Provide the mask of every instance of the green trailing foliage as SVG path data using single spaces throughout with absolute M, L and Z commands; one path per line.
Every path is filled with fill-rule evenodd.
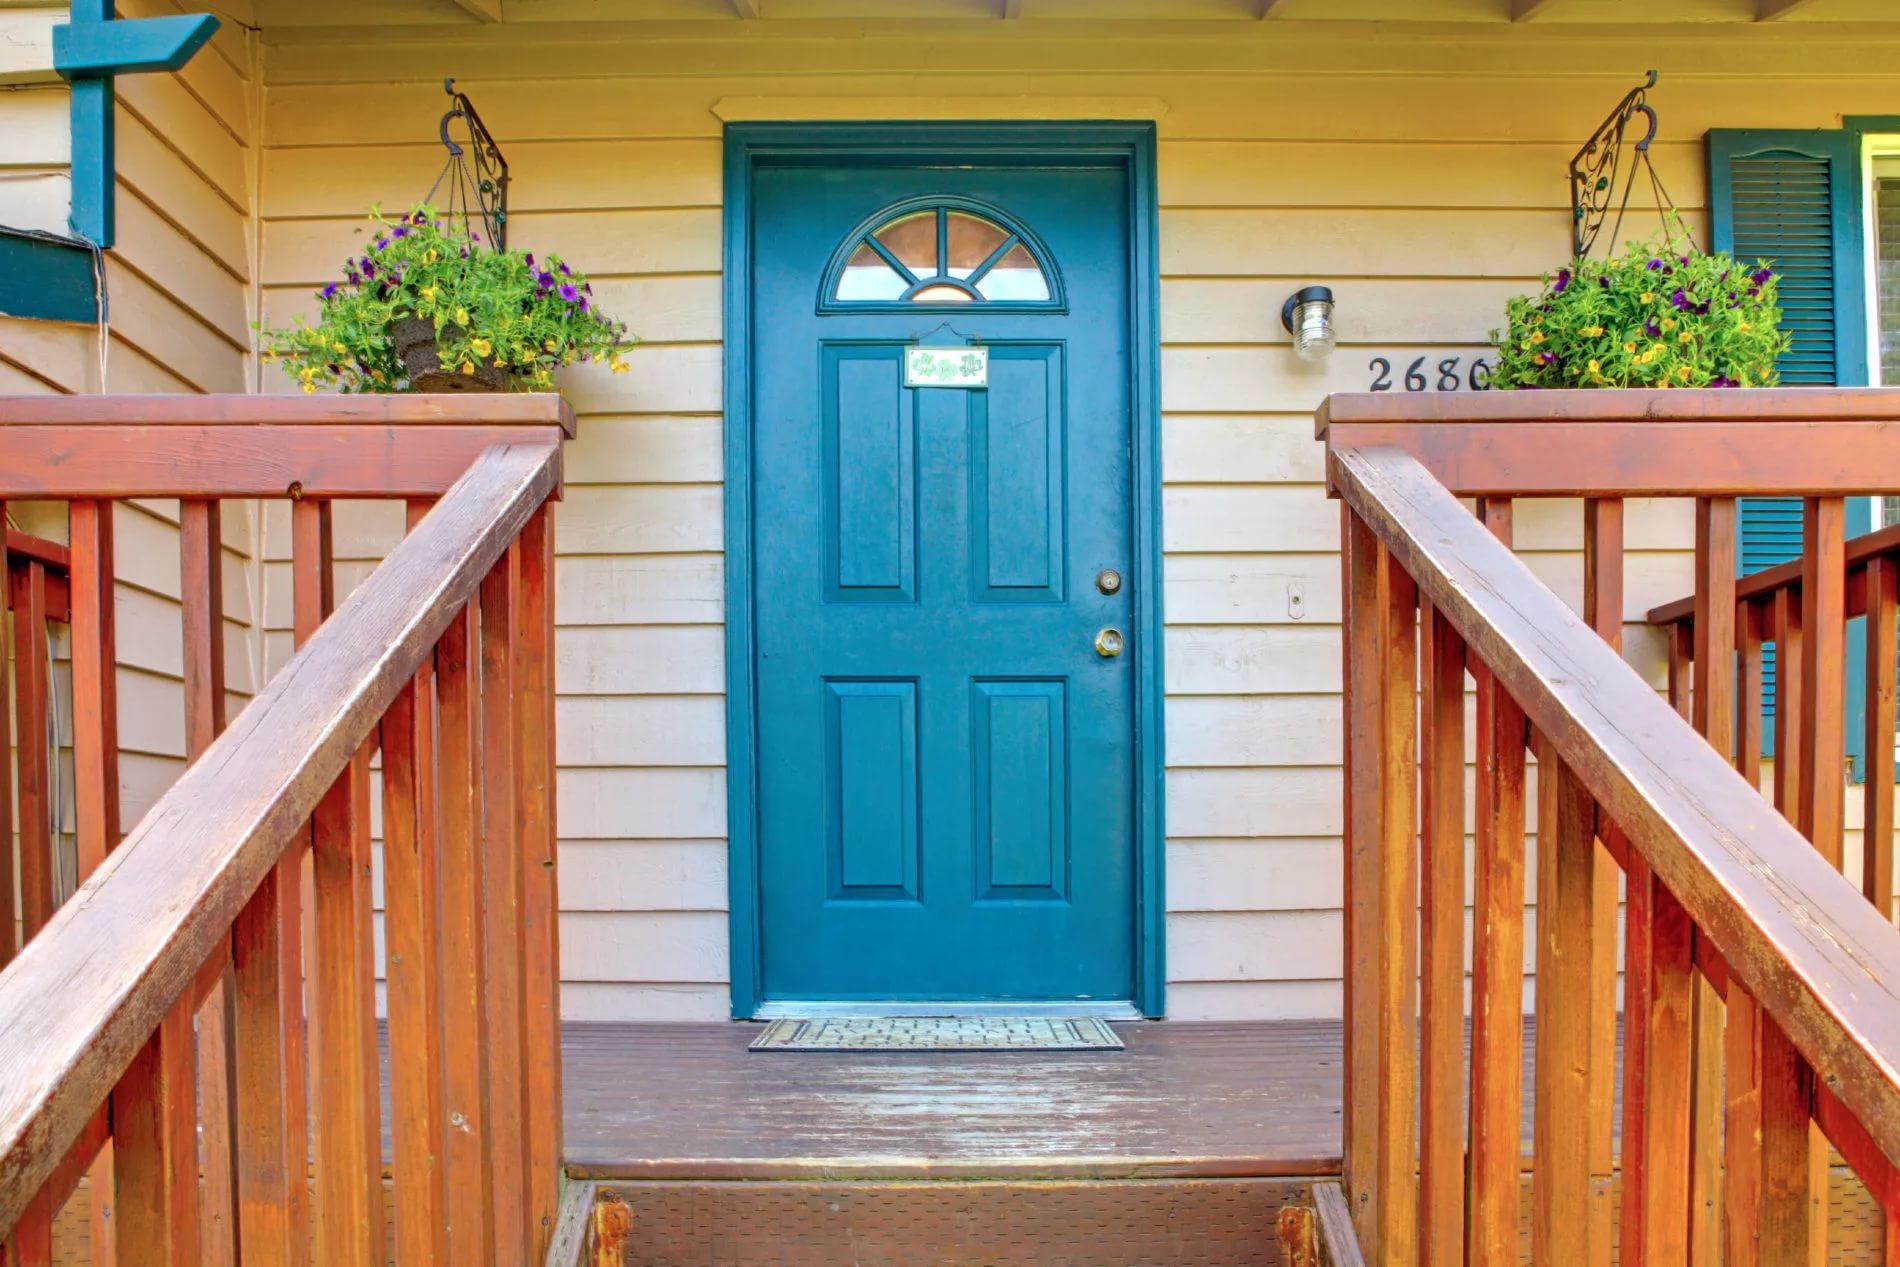
M 1625 255 L 1602 260 L 1582 258 L 1546 278 L 1541 294 L 1513 298 L 1507 305 L 1507 328 L 1491 332 L 1499 354 L 1492 384 L 1503 389 L 1772 387 L 1777 381 L 1776 360 L 1789 347 L 1790 337 L 1781 330 L 1776 275 L 1764 261 L 1748 267 L 1725 255 L 1700 252 L 1673 219 L 1660 240 L 1632 244 Z
M 361 255 L 344 262 L 344 278 L 318 291 L 319 319 L 263 332 L 264 359 L 280 362 L 308 393 L 327 387 L 348 393 L 405 391 L 408 374 L 392 343 L 391 323 L 410 317 L 433 321 L 442 368 L 469 374 L 482 365 L 504 369 L 510 390 L 553 391 L 553 370 L 581 362 L 605 362 L 616 374 L 629 368 L 621 354 L 634 343 L 626 328 L 597 309 L 588 280 L 554 255 L 541 259 L 517 249 L 491 249 L 463 222 L 423 203 L 394 221 L 372 210 L 373 236 Z

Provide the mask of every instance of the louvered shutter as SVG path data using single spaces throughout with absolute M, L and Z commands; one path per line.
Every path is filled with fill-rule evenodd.
M 1713 247 L 1749 264 L 1764 258 L 1778 271 L 1783 323 L 1794 339 L 1779 365 L 1783 385 L 1859 385 L 1867 383 L 1865 286 L 1858 135 L 1843 131 L 1714 130 L 1708 134 Z M 1740 569 L 1744 575 L 1800 557 L 1802 541 L 1802 502 L 1792 498 L 1748 498 L 1740 501 Z M 1848 739 L 1850 754 L 1858 756 L 1862 744 L 1859 631 L 1849 638 Z M 1772 646 L 1764 655 L 1764 749 L 1771 752 L 1776 664 Z M 1850 504 L 1849 531 L 1864 531 L 1870 526 L 1866 503 Z

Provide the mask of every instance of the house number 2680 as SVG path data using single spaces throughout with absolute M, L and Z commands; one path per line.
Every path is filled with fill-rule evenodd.
M 1466 367 L 1459 356 L 1448 357 L 1438 361 L 1434 367 L 1428 365 L 1428 357 L 1420 356 L 1404 370 L 1402 377 L 1404 391 L 1421 392 L 1432 389 L 1443 392 L 1467 389 L 1475 391 L 1487 390 L 1490 385 L 1490 365 L 1482 358 L 1475 358 Z M 1367 366 L 1374 376 L 1369 390 L 1375 393 L 1394 390 L 1393 362 L 1385 357 L 1373 357 Z

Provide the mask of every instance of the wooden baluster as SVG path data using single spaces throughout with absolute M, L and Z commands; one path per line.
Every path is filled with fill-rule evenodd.
M 1355 514 L 1342 499 L 1340 503 L 1340 550 L 1342 669 L 1342 821 L 1347 832 L 1342 844 L 1342 949 L 1344 960 L 1342 979 L 1342 1016 L 1345 1020 L 1341 1058 L 1341 1119 L 1343 1188 L 1352 1207 L 1356 1235 L 1358 1210 L 1355 1157 L 1363 1155 L 1362 1123 L 1353 1108 L 1362 1064 L 1357 1058 L 1352 1022 L 1357 1016 L 1356 1003 L 1360 993 L 1355 979 L 1360 962 L 1358 949 L 1363 932 L 1355 916 L 1356 901 L 1353 886 L 1358 870 L 1351 844 L 1357 823 L 1353 787 L 1358 777 L 1353 735 L 1355 718 L 1359 717 L 1351 649 L 1356 646 L 1353 608 L 1354 550 L 1357 533 Z
M 440 907 L 448 1139 L 446 1185 L 455 1198 L 449 1206 L 451 1255 L 456 1262 L 494 1262 L 493 1181 L 486 1143 L 489 1116 L 486 1102 L 488 1030 L 481 909 L 483 852 L 479 847 L 484 784 L 480 767 L 481 722 L 477 659 L 479 655 L 478 608 L 472 603 L 453 619 L 437 646 L 440 841 L 455 851 L 442 859 Z
M 1697 545 L 1695 595 L 1693 721 L 1696 728 L 1717 751 L 1735 760 L 1737 505 L 1735 498 L 1700 498 L 1696 504 Z M 1706 974 L 1695 971 L 1690 985 L 1693 990 L 1691 1116 L 1690 1262 L 1697 1267 L 1716 1267 L 1721 1261 L 1723 1207 L 1721 1197 L 1723 1155 L 1725 1019 L 1722 997 Z
M 366 743 L 312 815 L 315 963 L 309 987 L 316 1203 L 315 1256 L 321 1264 L 355 1264 L 380 1260 L 384 1236 L 377 1037 L 375 1019 L 369 807 L 369 748 Z M 300 638 L 307 638 L 334 607 L 330 503 L 301 499 L 292 506 L 294 601 Z
M 177 1267 L 195 1267 L 202 1259 L 198 1197 L 197 1114 L 191 1005 L 188 997 L 176 1004 L 121 1078 L 112 1095 L 113 1152 L 115 1167 L 117 1233 L 129 1259 Z
M 1360 1244 L 1370 1244 L 1377 1224 L 1376 1185 L 1380 1139 L 1378 1133 L 1377 988 L 1379 885 L 1378 863 L 1383 803 L 1377 781 L 1382 701 L 1378 632 L 1381 626 L 1378 544 L 1368 525 L 1349 514 L 1344 555 L 1347 568 L 1345 682 L 1347 752 L 1351 763 L 1347 774 L 1346 919 L 1347 1040 L 1346 1104 L 1354 1106 L 1346 1124 L 1346 1179 Z
M 1825 1182 L 1826 1148 L 1817 1146 L 1819 1136 L 1811 1120 L 1813 1077 L 1809 1067 L 1782 1030 L 1768 1017 L 1759 1018 L 1760 1038 L 1761 1197 L 1759 1217 L 1758 1261 L 1762 1267 L 1800 1267 L 1815 1262 L 1816 1241 L 1825 1237 L 1825 1188 L 1815 1188 L 1817 1174 Z
M 1517 1260 L 1520 1161 L 1522 1134 L 1523 1006 L 1525 877 L 1525 718 L 1517 704 L 1483 666 L 1473 663 L 1477 692 L 1477 823 L 1472 991 L 1469 1260 L 1473 1267 L 1514 1267 Z M 1481 499 L 1477 512 L 1494 535 L 1509 546 L 1512 534 L 1511 504 L 1507 500 Z
M 1692 927 L 1686 913 L 1640 858 L 1630 856 L 1626 946 L 1626 1041 L 1623 1122 L 1623 1206 L 1620 1262 L 1630 1267 L 1670 1267 L 1687 1261 L 1689 1223 L 1692 1006 Z
M 522 905 L 526 952 L 524 987 L 528 1041 L 525 1072 L 529 1107 L 528 1131 L 532 1225 L 538 1230 L 530 1261 L 540 1262 L 546 1255 L 558 1204 L 562 1145 L 558 935 L 557 834 L 555 796 L 555 687 L 553 674 L 555 550 L 552 507 L 544 504 L 521 531 L 520 643 L 517 661 L 517 692 L 521 782 L 519 801 L 525 874 Z
M 1619 954 L 1617 928 L 1620 917 L 1622 870 L 1609 845 L 1617 830 L 1605 812 L 1596 813 L 1591 988 L 1592 1043 L 1589 1115 L 1591 1186 L 1590 1267 L 1610 1267 L 1616 1211 L 1614 1200 L 1615 1171 L 1614 1121 L 1619 999 Z M 1599 636 L 1620 652 L 1623 646 L 1624 592 L 1624 503 L 1619 499 L 1588 499 L 1585 503 L 1584 569 L 1584 617 Z
M 15 897 L 18 878 L 13 845 L 5 830 L 0 830 L 0 969 L 4 969 L 16 952 L 16 932 L 22 926 L 21 914 Z M 0 769 L 0 824 L 9 828 L 13 821 L 13 781 L 10 771 Z M 8 675 L 5 671 L 5 647 L 4 632 L 0 632 L 0 719 L 7 716 Z M 11 578 L 16 570 L 8 553 L 0 545 L 0 564 L 5 567 L 9 581 L 6 595 L 0 595 L 0 601 L 6 601 L 12 590 Z M 0 534 L 4 534 L 5 502 L 0 500 Z M 20 742 L 23 747 L 29 735 L 23 733 Z M 23 559 L 19 569 L 23 571 L 26 563 Z M 0 621 L 0 631 L 4 631 L 4 623 Z
M 241 911 L 233 926 L 237 1125 L 237 1188 L 241 1261 L 248 1267 L 302 1267 L 310 1261 L 308 1157 L 308 1104 L 303 995 L 302 877 L 307 837 L 300 831 Z
M 426 662 L 422 671 L 402 689 L 381 722 L 384 823 L 385 915 L 397 1262 L 404 1266 L 449 1263 L 443 1027 L 439 905 L 440 865 L 436 813 L 433 664 Z M 411 531 L 429 507 L 426 502 L 411 502 L 407 512 Z
M 1775 683 L 1773 796 L 1777 809 L 1792 823 L 1798 823 L 1802 762 L 1800 756 L 1804 723 L 1803 624 L 1802 598 L 1800 590 L 1785 586 L 1773 593 L 1772 624 L 1775 646 Z
M 1870 558 L 1865 569 L 1866 694 L 1864 755 L 1865 767 L 1862 891 L 1890 922 L 1894 917 L 1894 808 L 1896 715 L 1897 667 L 1896 631 L 1900 621 L 1900 564 L 1887 555 Z
M 1551 744 L 1538 737 L 1539 798 L 1535 1009 L 1533 1159 L 1533 1260 L 1542 1267 L 1596 1259 L 1591 1136 L 1577 1127 L 1577 1107 L 1596 1103 L 1598 1081 L 1609 1082 L 1609 1071 L 1595 1067 L 1592 976 L 1594 962 L 1596 863 L 1593 802 L 1585 789 Z
M 1805 501 L 1801 599 L 1805 642 L 1798 670 L 1803 680 L 1803 726 L 1798 827 L 1835 868 L 1842 866 L 1845 789 L 1845 596 L 1844 499 L 1837 498 L 1810 498 Z
M 47 600 L 45 567 L 37 558 L 10 572 L 14 621 L 17 744 L 19 779 L 19 817 L 22 942 L 30 940 L 50 919 L 54 905 L 54 861 L 59 842 L 50 818 L 51 759 L 47 737 L 51 670 L 47 640 Z
M 1723 1199 L 1726 1267 L 1755 1267 L 1758 1259 L 1761 1188 L 1760 1047 L 1761 1011 L 1738 979 L 1729 976 L 1725 1001 L 1725 1110 Z M 1764 629 L 1769 615 L 1761 603 L 1749 602 L 1741 606 L 1738 633 L 1739 670 L 1736 697 L 1736 757 L 1738 769 L 1752 788 L 1761 788 L 1763 691 L 1764 687 Z
M 10 1236 L 0 1248 L 0 1267 L 53 1267 L 53 1225 L 55 1216 L 49 1194 L 43 1189 L 34 1199 L 12 1230 Z
M 84 498 L 69 504 L 69 571 L 72 696 L 74 741 L 77 881 L 84 882 L 121 838 L 117 709 L 115 585 L 113 503 Z M 113 1143 L 108 1139 L 89 1171 L 91 1267 L 110 1267 L 117 1262 Z
M 519 545 L 512 545 L 483 581 L 481 593 L 482 816 L 484 947 L 489 1017 L 489 1144 L 495 1196 L 495 1244 L 498 1255 L 530 1257 L 536 1233 L 525 1224 L 530 1201 L 527 1168 L 526 1036 L 523 1007 L 525 948 L 521 918 L 523 856 L 518 815 L 519 783 L 516 678 L 519 650 Z
M 235 1028 L 232 965 L 228 942 L 207 964 L 199 979 L 210 991 L 197 1016 L 198 1086 L 204 1192 L 203 1250 L 206 1267 L 227 1267 L 237 1261 L 236 1162 L 233 1113 L 236 1094 L 231 1044 Z M 224 659 L 221 507 L 215 500 L 186 499 L 180 503 L 181 583 L 187 759 L 195 762 L 223 730 L 226 723 L 226 680 Z
M 1423 876 L 1419 922 L 1422 947 L 1421 1004 L 1420 1258 L 1425 1263 L 1462 1263 L 1464 1258 L 1464 1214 L 1465 902 L 1465 646 L 1445 615 L 1427 605 L 1421 608 L 1422 663 L 1427 678 L 1421 718 L 1422 787 L 1421 802 Z
M 1415 817 L 1417 771 L 1418 647 L 1416 586 L 1394 555 L 1379 551 L 1381 698 L 1378 784 L 1383 798 L 1378 863 L 1380 874 L 1378 925 L 1381 929 L 1377 966 L 1379 1068 L 1378 1129 L 1380 1143 L 1375 1177 L 1377 1222 L 1373 1261 L 1408 1267 L 1417 1259 L 1418 1210 L 1416 1176 L 1417 1138 L 1418 841 Z
M 1686 622 L 1678 622 L 1669 629 L 1667 693 L 1670 702 L 1686 720 L 1691 716 L 1691 682 L 1690 675 L 1694 652 L 1694 632 Z

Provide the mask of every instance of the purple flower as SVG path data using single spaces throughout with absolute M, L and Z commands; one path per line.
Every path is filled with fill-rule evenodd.
M 588 311 L 588 301 L 584 296 L 578 300 L 578 310 L 584 313 Z
M 1648 337 L 1655 338 L 1659 337 L 1661 333 L 1660 327 L 1653 318 L 1645 320 L 1643 328 L 1645 333 Z
M 1610 287 L 1611 283 L 1608 276 L 1599 276 L 1598 281 L 1600 288 L 1607 289 Z
M 479 242 L 480 240 L 479 234 L 472 232 L 470 234 L 470 240 L 474 242 Z
M 409 226 L 405 225 L 399 225 L 392 230 L 391 237 L 394 239 L 400 239 L 406 237 L 410 231 Z
M 1553 352 L 1549 351 L 1545 351 L 1539 354 L 1539 359 L 1542 364 L 1547 365 L 1554 364 L 1558 359 L 1557 355 Z
M 333 299 L 337 293 L 339 288 L 338 283 L 333 282 L 326 285 L 321 292 L 320 297 L 325 300 Z
M 1663 261 L 1658 257 L 1652 257 L 1647 261 L 1646 268 L 1650 271 L 1658 271 L 1662 269 L 1663 265 Z
M 1724 376 L 1717 375 L 1709 385 L 1716 388 L 1733 388 L 1740 385 Z
M 360 268 L 364 277 L 375 277 L 376 267 L 370 259 L 366 257 L 360 261 Z
M 1750 286 L 1746 292 L 1749 297 L 1758 299 L 1761 292 L 1761 286 Z
M 536 281 L 540 289 L 544 291 L 551 290 L 555 285 L 555 278 L 550 272 L 542 271 L 537 276 Z
M 528 253 L 523 256 L 525 265 L 532 272 L 535 268 L 535 259 L 532 253 Z
M 558 270 L 563 276 L 571 276 L 571 270 L 563 261 L 557 264 Z
M 573 285 L 564 282 L 559 288 L 559 295 L 565 300 L 572 303 L 579 299 L 579 293 Z
M 1758 286 L 1765 285 L 1773 276 L 1772 270 L 1764 267 L 1751 274 L 1751 281 Z
M 389 239 L 383 236 L 379 236 L 372 242 L 372 249 L 379 251 L 387 248 L 389 244 Z
M 1692 305 L 1683 288 L 1678 287 L 1669 298 L 1672 306 L 1681 311 L 1687 311 Z
M 411 218 L 411 222 L 417 225 L 425 224 L 426 218 L 426 214 L 421 210 L 417 210 Z

